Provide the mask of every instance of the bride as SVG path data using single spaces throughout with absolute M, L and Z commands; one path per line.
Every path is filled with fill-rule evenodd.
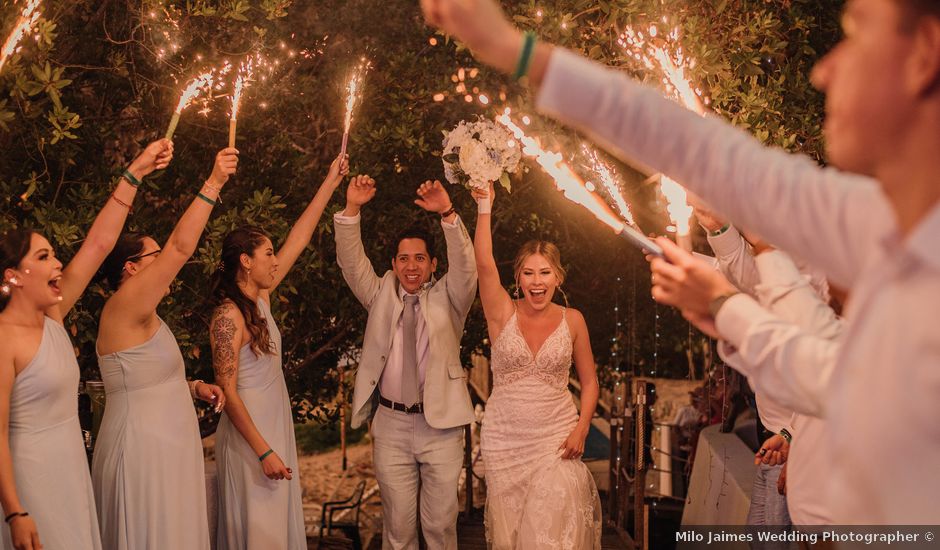
M 514 264 L 516 300 L 502 287 L 492 249 L 491 210 L 494 194 L 492 183 L 488 191 L 473 191 L 479 207 L 474 243 L 482 303 L 492 349 L 493 391 L 488 401 L 481 434 L 488 495 L 485 514 L 488 545 L 493 550 L 549 549 L 600 549 L 601 506 L 594 480 L 581 458 L 599 394 L 595 368 L 586 322 L 580 312 L 551 303 L 555 290 L 559 290 L 565 274 L 556 245 L 542 241 L 529 241 L 518 251 Z M 572 359 L 582 387 L 580 417 L 567 387 Z

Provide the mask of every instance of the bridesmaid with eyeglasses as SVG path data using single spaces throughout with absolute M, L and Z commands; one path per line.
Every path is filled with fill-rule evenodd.
M 0 334 L 4 335 L 0 352 L 0 501 L 8 528 L 0 531 L 0 547 L 4 550 L 98 550 L 102 548 L 91 480 L 78 417 L 77 393 L 80 375 L 74 347 L 63 322 L 118 240 L 142 177 L 168 166 L 174 149 L 168 140 L 159 140 L 147 146 L 128 168 L 98 214 L 77 253 L 65 267 L 57 257 L 51 243 L 38 232 L 20 228 L 7 231 L 0 239 Z

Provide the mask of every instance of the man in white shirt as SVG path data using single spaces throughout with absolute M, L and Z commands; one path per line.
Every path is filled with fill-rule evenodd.
M 929 475 L 940 461 L 940 336 L 934 321 L 940 298 L 940 147 L 940 3 L 933 0 L 848 0 L 843 21 L 845 37 L 814 69 L 813 83 L 826 94 L 826 148 L 831 165 L 863 176 L 820 167 L 810 159 L 765 147 L 751 136 L 713 117 L 700 117 L 618 72 L 596 65 L 572 53 L 540 43 L 533 49 L 492 0 L 421 0 L 427 20 L 463 40 L 478 59 L 508 73 L 526 73 L 533 85 L 540 85 L 537 108 L 587 133 L 614 153 L 674 178 L 728 217 L 823 270 L 829 280 L 853 295 L 845 313 L 846 327 L 830 382 L 821 387 L 827 398 L 816 404 L 828 413 L 827 433 L 834 465 L 826 490 L 834 522 L 845 524 L 940 524 L 940 476 Z M 721 306 L 743 296 L 715 296 L 713 311 L 685 311 L 700 323 L 722 323 Z
M 420 524 L 429 548 L 456 550 L 457 484 L 463 458 L 463 426 L 475 420 L 458 349 L 465 321 L 476 294 L 477 276 L 472 243 L 441 182 L 426 182 L 419 187 L 417 204 L 428 211 L 439 214 L 447 245 L 448 272 L 436 282 L 431 278 L 437 266 L 432 235 L 416 226 L 402 232 L 394 244 L 390 270 L 379 278 L 365 253 L 360 231 L 360 209 L 376 195 L 375 181 L 367 176 L 357 176 L 350 181 L 345 209 L 334 216 L 337 260 L 347 284 L 369 313 L 355 382 L 351 424 L 355 428 L 372 418 L 373 458 L 383 506 L 383 550 L 417 550 L 417 503 L 420 490 Z

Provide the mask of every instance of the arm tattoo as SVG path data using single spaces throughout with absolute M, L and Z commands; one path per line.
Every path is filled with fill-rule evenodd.
M 220 308 L 213 319 L 211 328 L 214 341 L 212 348 L 213 354 L 213 365 L 217 382 L 223 385 L 236 371 L 235 361 L 234 336 L 237 329 L 234 322 L 224 314 L 226 310 Z

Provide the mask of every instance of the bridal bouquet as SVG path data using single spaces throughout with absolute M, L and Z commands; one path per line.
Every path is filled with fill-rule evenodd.
M 471 189 L 487 190 L 489 182 L 499 181 L 509 192 L 510 188 L 509 174 L 517 170 L 521 156 L 520 146 L 508 131 L 494 122 L 480 118 L 476 121 L 462 121 L 451 131 L 445 134 L 442 157 L 446 179 L 453 184 L 459 184 Z

